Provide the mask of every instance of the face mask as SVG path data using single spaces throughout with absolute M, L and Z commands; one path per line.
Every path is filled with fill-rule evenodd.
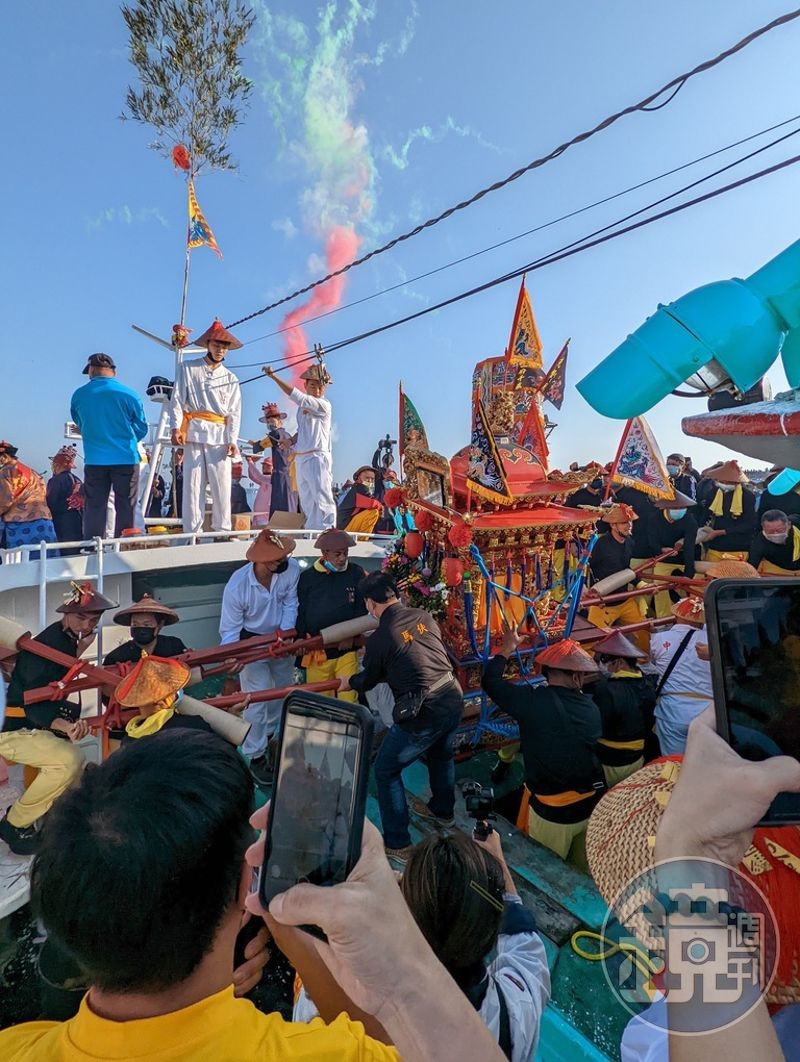
M 769 534 L 765 532 L 762 532 L 764 538 L 768 541 L 775 544 L 785 544 L 788 539 L 788 530 L 787 532 L 773 533 Z
M 138 645 L 143 646 L 149 644 L 155 640 L 157 632 L 155 627 L 146 627 L 139 626 L 131 628 L 131 635 L 134 642 Z
M 670 517 L 673 521 L 677 521 L 683 518 L 686 514 L 687 510 L 685 509 L 669 509 L 668 513 Z
M 676 476 L 680 471 L 680 467 L 676 465 L 672 464 L 667 464 L 667 470 L 670 476 Z
M 337 569 L 329 560 L 324 560 L 323 565 L 326 569 L 328 571 L 332 573 L 338 573 L 341 569 Z
M 728 493 L 734 491 L 735 485 L 731 484 L 727 484 L 719 483 L 715 482 L 715 487 L 720 490 L 724 493 Z
M 601 478 L 597 478 L 592 480 L 589 486 L 593 490 L 598 491 L 603 487 L 603 482 Z
M 275 573 L 281 573 L 285 572 L 288 568 L 289 564 L 288 559 L 285 559 L 278 563 L 275 569 Z

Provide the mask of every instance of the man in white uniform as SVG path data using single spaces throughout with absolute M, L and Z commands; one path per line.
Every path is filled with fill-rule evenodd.
M 184 362 L 179 369 L 170 407 L 170 424 L 173 445 L 184 447 L 182 520 L 184 532 L 197 532 L 202 529 L 205 506 L 206 484 L 210 487 L 212 499 L 212 531 L 231 530 L 231 459 L 236 455 L 241 416 L 241 398 L 239 380 L 223 364 L 227 351 L 242 348 L 242 343 L 226 330 L 218 318 L 198 340 L 198 344 L 207 346 L 207 354 L 202 358 Z
M 221 645 L 229 644 L 251 636 L 294 631 L 298 610 L 297 586 L 300 574 L 299 563 L 288 556 L 295 548 L 296 542 L 288 537 L 282 538 L 270 529 L 263 529 L 248 549 L 246 557 L 250 563 L 234 572 L 224 589 L 221 608 L 220 633 Z M 274 764 L 267 753 L 270 740 L 278 728 L 281 712 L 282 700 L 253 703 L 244 710 L 243 716 L 252 725 L 241 751 L 250 759 L 251 774 L 258 785 L 271 785 Z M 245 693 L 285 687 L 294 684 L 294 657 L 267 659 L 245 665 L 240 674 L 241 690 Z
M 703 601 L 696 597 L 688 597 L 674 605 L 672 611 L 678 621 L 671 629 L 654 633 L 651 639 L 651 661 L 659 676 L 659 692 L 655 708 L 656 730 L 662 756 L 683 754 L 690 722 L 713 702 L 711 671 L 709 660 L 699 657 L 698 644 L 703 652 L 707 647 Z
M 305 393 L 280 379 L 271 367 L 264 367 L 264 371 L 298 407 L 297 430 L 295 441 L 295 471 L 301 507 L 305 516 L 305 527 L 317 530 L 326 530 L 335 526 L 336 510 L 332 487 L 332 466 L 331 435 L 332 405 L 324 396 L 325 390 L 333 381 L 321 361 L 307 369 L 300 377 L 304 383 Z

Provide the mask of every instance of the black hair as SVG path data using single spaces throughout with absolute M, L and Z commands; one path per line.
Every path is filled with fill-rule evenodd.
M 100 766 L 88 766 L 78 786 L 66 792 L 47 815 L 32 872 L 32 897 L 35 911 L 51 937 L 78 963 L 91 984 L 105 991 L 126 993 L 162 991 L 187 979 L 211 947 L 218 927 L 238 895 L 245 849 L 254 837 L 248 820 L 253 808 L 253 788 L 246 765 L 235 749 L 215 735 L 184 730 L 159 734 L 122 748 Z
M 780 522 L 788 524 L 790 523 L 788 515 L 780 510 L 774 509 L 768 511 L 761 515 L 760 521 L 762 525 L 766 522 Z
M 504 878 L 501 866 L 494 856 L 462 833 L 444 837 L 431 837 L 415 847 L 409 856 L 401 883 L 401 889 L 414 918 L 432 950 L 460 987 L 467 988 L 484 976 L 483 960 L 496 944 L 503 913 Z
M 378 604 L 382 604 L 398 596 L 397 587 L 392 577 L 382 572 L 375 571 L 368 574 L 359 582 L 358 591 L 364 599 L 369 599 Z

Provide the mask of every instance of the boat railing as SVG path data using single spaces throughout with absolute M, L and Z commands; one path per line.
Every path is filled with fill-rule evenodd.
M 62 551 L 77 551 L 87 560 L 87 570 L 79 575 L 81 581 L 94 583 L 99 593 L 103 593 L 106 559 L 109 555 L 155 545 L 169 547 L 192 546 L 239 541 L 250 541 L 256 538 L 262 528 L 253 528 L 240 531 L 208 531 L 149 534 L 106 539 L 99 537 L 82 541 L 30 544 L 10 549 L 0 549 L 0 565 L 36 564 L 38 568 L 38 600 L 39 628 L 43 629 L 47 621 L 47 583 L 64 580 L 65 574 L 48 571 L 48 562 L 60 558 Z M 313 541 L 322 533 L 322 529 L 276 529 L 276 533 L 287 535 L 298 541 Z M 383 534 L 358 534 L 359 542 L 370 542 L 379 547 L 388 545 L 395 536 Z M 88 562 L 93 556 L 96 562 L 90 572 Z

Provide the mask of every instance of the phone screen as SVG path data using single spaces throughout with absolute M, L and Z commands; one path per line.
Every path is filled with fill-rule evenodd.
M 263 891 L 267 899 L 298 882 L 326 885 L 344 881 L 349 870 L 348 863 L 363 730 L 355 724 L 289 710 L 286 715 L 276 783 L 270 813 L 270 842 Z
M 719 642 L 718 659 L 714 661 L 715 684 L 722 683 L 729 741 L 742 758 L 758 761 L 782 753 L 800 759 L 800 580 L 752 581 L 718 586 L 714 596 L 714 625 Z M 774 804 L 770 817 L 797 818 L 795 811 L 800 812 L 800 797 L 783 793 Z

